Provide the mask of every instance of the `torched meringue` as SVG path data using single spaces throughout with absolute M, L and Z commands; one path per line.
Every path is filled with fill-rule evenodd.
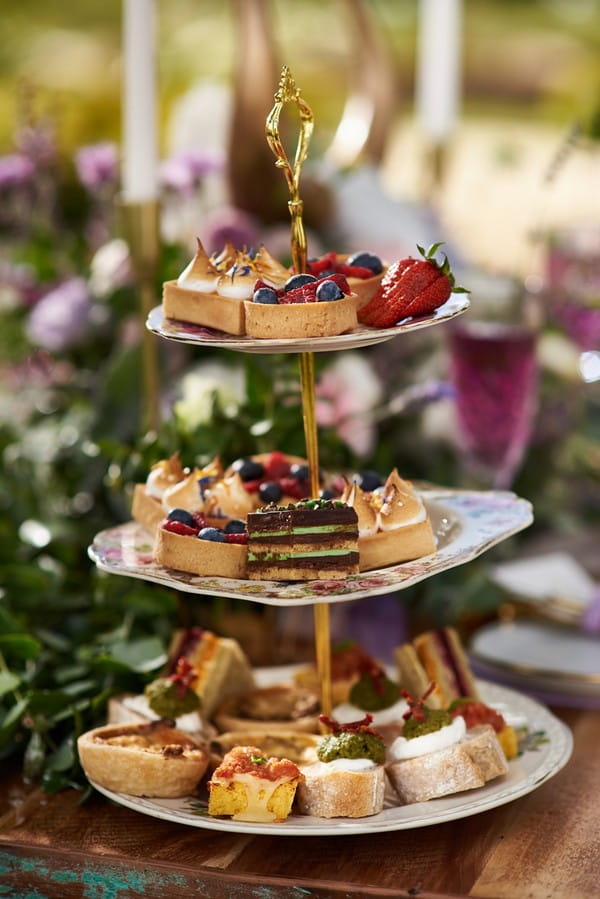
M 197 237 L 197 250 L 191 261 L 177 279 L 177 285 L 184 289 L 202 292 L 213 292 L 222 273 L 219 267 L 220 263 L 212 257 L 208 256 L 200 240 Z
M 341 497 L 342 501 L 354 508 L 358 517 L 358 531 L 360 537 L 372 536 L 380 531 L 389 531 L 425 521 L 427 517 L 425 506 L 410 482 L 402 479 L 395 468 L 388 477 L 383 487 L 371 493 L 364 492 L 355 482 L 347 483 Z
M 211 516 L 237 518 L 245 520 L 248 514 L 255 509 L 250 493 L 245 488 L 242 480 L 237 472 L 232 475 L 216 482 L 204 492 L 204 513 Z
M 162 501 L 163 496 L 166 490 L 180 482 L 186 475 L 186 470 L 182 467 L 178 453 L 176 453 L 168 459 L 161 460 L 153 465 L 148 475 L 146 483 L 146 490 L 149 495 Z

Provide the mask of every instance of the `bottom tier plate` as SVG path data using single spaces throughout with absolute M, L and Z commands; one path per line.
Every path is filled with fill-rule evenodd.
M 410 829 L 465 818 L 510 802 L 533 791 L 557 773 L 567 763 L 572 751 L 572 736 L 570 730 L 541 704 L 510 689 L 484 682 L 478 682 L 482 698 L 489 703 L 502 703 L 513 713 L 526 717 L 531 747 L 525 748 L 521 755 L 509 763 L 509 773 L 478 789 L 424 803 L 396 806 L 389 796 L 382 812 L 369 818 L 353 819 L 343 818 L 327 819 L 292 814 L 285 822 L 274 824 L 240 822 L 208 816 L 206 797 L 187 797 L 180 799 L 147 799 L 114 792 L 93 784 L 97 790 L 117 803 L 144 814 L 173 822 L 212 830 L 284 836 L 338 836 Z M 279 681 L 276 668 L 271 676 L 261 678 L 262 683 Z
M 270 605 L 301 605 L 347 601 L 403 589 L 429 577 L 472 560 L 496 544 L 527 527 L 533 521 L 532 504 L 508 491 L 473 491 L 433 488 L 420 491 L 429 512 L 438 546 L 436 553 L 414 561 L 346 577 L 340 580 L 297 582 L 280 582 L 203 577 L 164 568 L 153 561 L 153 537 L 134 521 L 100 532 L 89 548 L 89 556 L 99 568 L 113 574 L 135 577 L 155 582 L 181 591 L 244 599 Z

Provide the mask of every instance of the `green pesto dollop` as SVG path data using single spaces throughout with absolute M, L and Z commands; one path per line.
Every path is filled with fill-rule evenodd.
M 386 751 L 382 738 L 375 734 L 360 732 L 342 732 L 324 737 L 319 746 L 317 752 L 318 758 L 323 762 L 330 762 L 340 758 L 357 759 L 362 758 L 369 759 L 378 764 L 384 764 Z
M 398 701 L 400 694 L 399 686 L 384 675 L 374 677 L 369 674 L 363 674 L 353 686 L 348 697 L 351 703 L 361 709 L 369 712 L 378 711 L 388 708 Z
M 402 732 L 402 736 L 408 739 L 419 737 L 436 731 L 448 725 L 452 724 L 453 718 L 449 711 L 445 710 L 440 710 L 423 707 L 424 720 L 419 720 L 414 717 L 410 717 L 405 721 Z
M 186 686 L 183 691 L 180 684 L 169 678 L 158 678 L 146 686 L 144 691 L 150 707 L 158 716 L 175 719 L 180 716 L 197 710 L 200 705 L 200 699 L 192 689 Z

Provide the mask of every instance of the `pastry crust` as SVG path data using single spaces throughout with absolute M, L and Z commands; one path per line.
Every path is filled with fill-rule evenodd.
M 250 337 L 262 339 L 298 339 L 339 335 L 356 328 L 358 324 L 357 315 L 358 295 L 350 294 L 339 300 L 327 302 L 290 303 L 274 305 L 244 301 L 246 324 L 246 332 Z
M 203 776 L 208 766 L 208 753 L 193 739 L 161 719 L 155 722 L 112 725 L 96 728 L 81 735 L 77 743 L 80 760 L 87 777 L 99 785 L 111 790 L 137 796 L 172 798 L 184 796 L 193 791 Z
M 370 816 L 382 812 L 384 800 L 385 778 L 383 765 L 376 765 L 361 771 L 346 770 L 334 767 L 332 763 L 317 762 L 313 764 L 300 766 L 305 779 L 298 785 L 297 798 L 300 813 L 325 818 L 345 817 L 354 818 Z
M 183 288 L 178 286 L 177 281 L 173 280 L 163 283 L 162 309 L 165 317 L 188 322 L 217 330 L 236 336 L 245 335 L 245 308 L 243 300 L 220 295 L 216 293 L 207 293 Z
M 131 514 L 134 520 L 140 524 L 148 531 L 153 534 L 155 533 L 166 514 L 161 502 L 156 498 L 147 493 L 145 484 L 139 483 L 134 485 Z
M 160 564 L 173 569 L 203 576 L 216 576 L 228 578 L 244 579 L 246 575 L 247 546 L 199 539 L 193 536 L 184 536 L 168 531 L 163 528 L 157 528 L 154 550 L 154 559 Z
M 371 536 L 359 537 L 359 566 L 361 571 L 367 571 L 417 559 L 435 552 L 436 548 L 435 539 L 430 521 L 427 520 L 388 531 L 381 531 Z
M 316 733 L 319 727 L 319 706 L 317 694 L 310 690 L 283 684 L 256 689 L 239 696 L 228 699 L 219 707 L 214 716 L 215 723 L 220 731 L 267 731 L 272 733 L 280 731 L 297 731 Z
M 279 730 L 272 730 L 267 727 L 263 729 L 262 722 L 258 722 L 255 729 L 249 730 L 224 732 L 215 737 L 210 744 L 210 748 L 212 755 L 221 758 L 234 747 L 250 744 L 259 748 L 264 756 L 271 757 L 284 757 L 297 764 L 306 764 L 317 760 L 316 750 L 322 738 L 314 733 L 289 729 Z

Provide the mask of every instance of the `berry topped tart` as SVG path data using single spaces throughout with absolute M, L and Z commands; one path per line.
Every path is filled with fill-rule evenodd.
M 274 259 L 263 244 L 256 250 L 237 250 L 231 243 L 227 243 L 221 252 L 209 256 L 198 239 L 196 254 L 178 278 L 164 283 L 162 304 L 165 317 L 184 321 L 218 330 L 233 335 L 242 335 L 246 334 L 244 301 L 252 296 L 257 281 L 271 288 L 282 288 L 290 276 L 290 271 Z
M 280 338 L 299 339 L 339 335 L 357 328 L 357 312 L 358 296 L 352 291 L 344 274 L 335 274 L 319 277 L 306 272 L 291 275 L 282 288 L 277 289 L 267 284 L 262 280 L 256 282 L 251 301 L 245 301 L 246 333 L 252 338 Z
M 387 267 L 377 255 L 364 251 L 357 252 L 351 255 L 344 255 L 331 251 L 319 257 L 310 258 L 307 262 L 308 272 L 318 278 L 329 277 L 334 274 L 341 274 L 345 276 L 352 292 L 357 294 L 359 298 L 359 308 L 367 303 L 377 291 Z
M 447 301 L 452 293 L 463 293 L 467 292 L 464 288 L 456 286 L 446 254 L 440 264 L 434 257 L 442 243 L 435 243 L 427 251 L 418 246 L 422 259 L 408 257 L 391 264 L 382 278 L 379 288 L 370 301 L 359 309 L 358 318 L 362 324 L 376 328 L 388 328 L 405 319 L 430 315 Z

